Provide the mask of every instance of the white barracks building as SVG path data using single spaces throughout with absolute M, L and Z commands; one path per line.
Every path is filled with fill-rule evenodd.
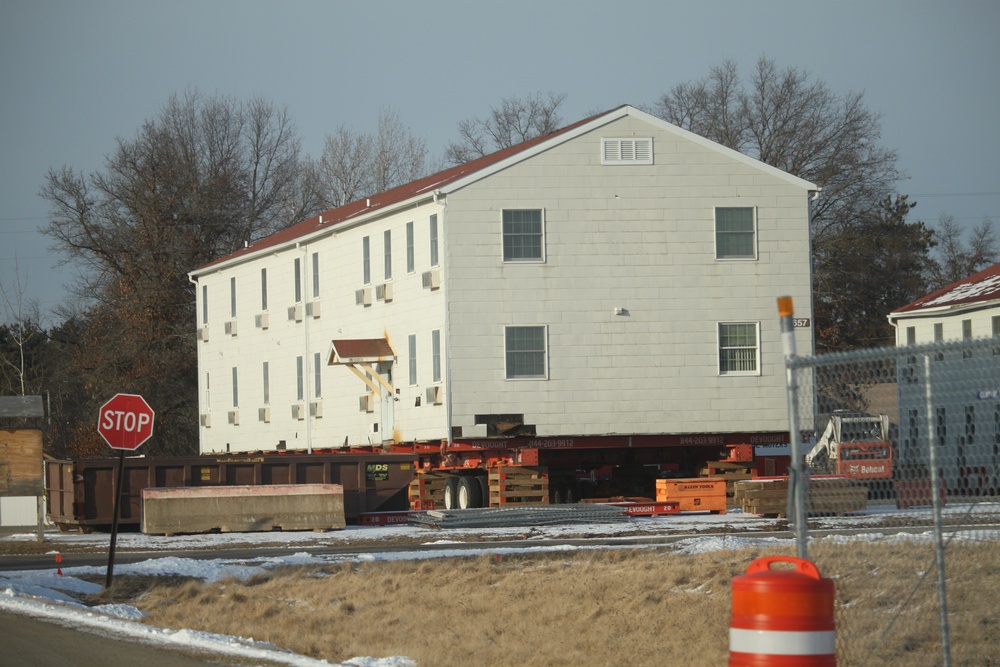
M 553 439 L 593 436 L 661 436 L 710 445 L 722 433 L 787 433 L 787 398 L 776 297 L 792 295 L 798 318 L 812 318 L 808 202 L 816 186 L 625 105 L 544 136 L 306 220 L 190 273 L 196 283 L 201 451 L 315 450 L 367 444 L 464 441 L 506 433 Z M 796 329 L 799 352 L 812 353 L 811 329 Z

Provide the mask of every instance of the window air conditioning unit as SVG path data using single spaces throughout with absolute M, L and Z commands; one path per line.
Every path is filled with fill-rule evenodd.
M 269 423 L 270 421 L 270 407 L 260 407 L 258 410 L 258 417 L 260 422 Z
M 209 428 L 211 427 L 211 413 L 200 414 L 200 423 L 202 427 Z
M 320 317 L 321 311 L 321 305 L 319 301 L 313 301 L 306 304 L 306 315 L 315 319 Z
M 323 405 L 322 401 L 317 401 L 310 402 L 309 410 L 310 412 L 310 416 L 316 418 L 321 418 L 323 415 Z
M 237 322 L 236 319 L 225 322 L 224 326 L 224 330 L 226 335 L 235 336 L 237 335 Z
M 255 315 L 255 324 L 256 328 L 265 330 L 269 328 L 269 313 L 266 312 Z
M 229 424 L 235 425 L 239 425 L 239 410 L 232 410 L 228 412 L 228 420 Z
M 441 405 L 441 386 L 433 386 L 426 389 L 426 400 L 428 405 Z
M 366 306 L 370 306 L 372 303 L 372 287 L 364 287 L 356 291 L 356 304 Z
M 384 283 L 376 286 L 375 295 L 377 300 L 382 300 L 388 302 L 393 300 L 393 283 Z
M 290 321 L 301 322 L 303 319 L 303 313 L 304 311 L 302 303 L 298 303 L 288 308 L 288 320 Z
M 422 284 L 423 288 L 436 289 L 440 288 L 441 278 L 441 272 L 440 268 L 433 268 L 428 271 L 423 272 L 422 277 Z
M 207 342 L 209 339 L 209 330 L 207 325 L 197 329 L 197 339 L 200 341 Z
M 369 413 L 374 412 L 375 397 L 375 393 L 369 393 L 359 396 L 359 405 L 360 411 Z
M 306 415 L 306 410 L 304 404 L 300 403 L 292 404 L 292 418 L 296 420 L 304 420 Z

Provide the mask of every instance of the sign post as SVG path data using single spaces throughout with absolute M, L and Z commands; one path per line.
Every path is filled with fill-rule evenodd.
M 106 589 L 112 585 L 114 559 L 123 489 L 125 453 L 136 449 L 152 436 L 153 424 L 155 413 L 141 396 L 137 395 L 119 393 L 103 405 L 99 410 L 98 432 L 111 448 L 120 451 L 117 479 L 114 489 L 115 494 L 113 516 L 113 523 L 106 580 Z

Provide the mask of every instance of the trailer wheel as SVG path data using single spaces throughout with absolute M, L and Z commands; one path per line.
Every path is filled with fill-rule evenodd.
M 477 508 L 482 506 L 482 497 L 480 485 L 476 477 L 465 476 L 460 479 L 457 492 L 458 506 L 461 509 Z
M 475 478 L 480 486 L 482 503 L 481 501 L 481 507 L 490 507 L 490 493 L 488 477 L 485 475 L 477 475 Z
M 560 486 L 556 486 L 550 490 L 551 500 L 551 504 L 562 504 L 566 502 L 564 489 Z
M 458 489 L 459 479 L 458 477 L 449 475 L 445 480 L 443 491 L 443 498 L 444 508 L 447 510 L 457 509 L 458 505 Z

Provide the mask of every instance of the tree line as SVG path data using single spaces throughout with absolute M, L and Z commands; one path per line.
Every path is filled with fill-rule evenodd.
M 382 109 L 370 134 L 342 125 L 327 136 L 319 159 L 305 155 L 289 112 L 262 98 L 239 100 L 191 91 L 171 96 L 156 117 L 143 123 L 133 138 L 118 140 L 103 169 L 86 175 L 68 167 L 49 170 L 40 194 L 50 205 L 49 238 L 81 272 L 71 303 L 58 312 L 60 324 L 44 329 L 41 312 L 25 303 L 19 281 L 2 292 L 6 323 L 0 326 L 0 395 L 44 394 L 51 408 L 45 451 L 56 456 L 104 456 L 107 450 L 93 426 L 98 407 L 116 392 L 141 393 L 157 410 L 157 437 L 145 446 L 147 455 L 197 453 L 198 396 L 195 341 L 192 331 L 196 298 L 186 272 L 313 215 L 559 129 L 565 94 L 539 93 L 503 99 L 484 116 L 458 122 L 456 139 L 432 162 L 425 142 L 411 132 L 394 109 Z M 838 94 L 800 68 L 782 68 L 762 57 L 745 79 L 734 61 L 714 66 L 705 78 L 676 85 L 645 107 L 651 114 L 821 186 L 822 192 L 810 208 L 814 280 L 814 331 L 818 353 L 893 343 L 886 316 L 892 309 L 997 262 L 997 240 L 989 219 L 968 233 L 946 216 L 935 227 L 911 216 L 917 203 L 897 190 L 903 178 L 894 149 L 881 145 L 881 116 L 868 108 L 861 93 Z

